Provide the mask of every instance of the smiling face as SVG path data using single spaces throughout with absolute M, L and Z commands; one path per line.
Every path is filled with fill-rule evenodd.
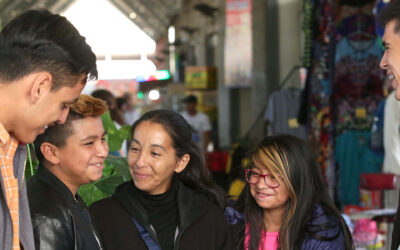
M 250 191 L 252 196 L 256 202 L 265 212 L 278 211 L 284 212 L 286 204 L 289 199 L 289 193 L 286 186 L 283 182 L 276 188 L 269 188 L 266 184 L 263 178 L 260 178 L 256 184 L 250 184 Z M 251 170 L 260 174 L 271 174 L 265 167 L 254 165 Z
M 128 156 L 128 162 L 130 170 L 135 186 L 139 189 L 147 193 L 152 195 L 165 193 L 169 189 L 173 175 L 180 172 L 185 168 L 187 163 L 184 159 L 187 155 L 186 155 L 181 158 L 177 158 L 172 139 L 162 125 L 148 121 L 143 121 L 135 128 Z
M 44 90 L 46 93 L 41 96 L 35 104 L 29 104 L 24 108 L 25 112 L 20 112 L 17 116 L 16 122 L 14 122 L 10 132 L 19 140 L 26 143 L 30 143 L 34 141 L 37 135 L 44 133 L 46 127 L 53 125 L 56 123 L 64 123 L 69 113 L 69 105 L 73 104 L 76 101 L 85 85 L 82 83 L 82 79 L 81 79 L 72 87 L 68 87 L 66 86 L 54 91 L 50 91 L 51 85 Z
M 382 39 L 384 47 L 385 47 L 385 51 L 380 63 L 380 67 L 386 71 L 386 74 L 392 82 L 392 85 L 395 90 L 395 96 L 397 100 L 400 100 L 400 90 L 399 86 L 400 82 L 400 33 L 395 33 L 395 27 L 397 23 L 397 20 L 393 20 L 388 22 L 385 27 L 385 31 L 384 35 Z
M 56 148 L 57 160 L 57 172 L 54 174 L 71 189 L 79 188 L 79 186 L 95 181 L 101 178 L 105 160 L 108 154 L 109 149 L 106 140 L 105 141 L 106 134 L 100 117 L 86 117 L 82 119 L 72 121 L 71 126 L 73 133 L 68 137 L 64 146 L 60 148 Z

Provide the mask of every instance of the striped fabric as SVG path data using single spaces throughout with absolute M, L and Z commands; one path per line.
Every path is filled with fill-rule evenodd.
M 19 229 L 19 202 L 18 181 L 14 174 L 13 162 L 13 158 L 16 151 L 18 145 L 18 141 L 9 135 L 9 134 L 0 122 L 0 167 L 1 175 L 2 179 L 5 190 L 5 198 L 10 212 L 13 225 L 13 250 L 20 250 Z

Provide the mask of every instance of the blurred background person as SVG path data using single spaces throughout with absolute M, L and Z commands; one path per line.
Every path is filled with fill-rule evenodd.
M 98 98 L 106 102 L 107 105 L 110 112 L 111 119 L 112 119 L 117 129 L 119 129 L 123 126 L 125 125 L 125 121 L 120 111 L 117 106 L 117 101 L 115 97 L 110 91 L 103 89 L 99 89 L 94 91 L 93 91 L 91 95 L 96 98 Z M 126 157 L 127 155 L 127 143 L 125 139 L 122 144 L 121 149 L 117 152 L 109 152 L 112 154 L 119 155 L 122 157 Z
M 131 126 L 134 122 L 140 118 L 140 113 L 137 108 L 136 108 L 131 94 L 127 92 L 127 93 L 124 94 L 123 97 L 126 101 L 126 107 L 123 112 L 123 116 L 127 125 Z
M 189 95 L 182 100 L 183 103 L 185 103 L 185 111 L 181 112 L 181 114 L 192 128 L 192 138 L 194 142 L 198 144 L 205 154 L 207 151 L 207 147 L 210 141 L 211 129 L 211 124 L 209 119 L 207 115 L 202 112 L 197 110 L 197 97 L 193 95 Z
M 113 120 L 116 125 L 118 129 L 122 126 L 126 124 L 124 119 L 117 106 L 117 101 L 115 97 L 110 91 L 103 89 L 100 89 L 93 91 L 91 95 L 96 98 L 98 98 L 106 102 L 107 105 L 110 112 L 111 119 Z
M 117 107 L 120 113 L 123 114 L 124 114 L 126 110 L 127 112 L 128 107 L 128 103 L 126 98 L 124 96 L 120 97 L 117 97 L 116 99 Z

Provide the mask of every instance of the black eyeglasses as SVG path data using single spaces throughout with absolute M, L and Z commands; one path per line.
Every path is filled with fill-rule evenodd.
M 263 178 L 266 185 L 267 186 L 270 188 L 276 188 L 280 186 L 280 184 L 278 180 L 274 175 L 270 174 L 266 174 L 266 175 L 255 172 L 250 169 L 246 169 L 245 172 L 246 181 L 251 184 L 257 184 L 261 177 Z

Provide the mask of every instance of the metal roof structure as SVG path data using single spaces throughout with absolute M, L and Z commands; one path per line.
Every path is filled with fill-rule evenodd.
M 147 34 L 155 40 L 158 40 L 162 35 L 166 33 L 169 26 L 173 20 L 181 11 L 183 0 L 108 0 L 113 4 L 123 13 L 128 17 Z M 13 18 L 19 14 L 29 9 L 45 8 L 57 13 L 63 12 L 69 5 L 78 0 L 0 0 L 0 27 L 5 25 Z M 95 5 L 96 0 L 89 0 L 93 2 L 93 9 L 87 11 L 96 11 Z

